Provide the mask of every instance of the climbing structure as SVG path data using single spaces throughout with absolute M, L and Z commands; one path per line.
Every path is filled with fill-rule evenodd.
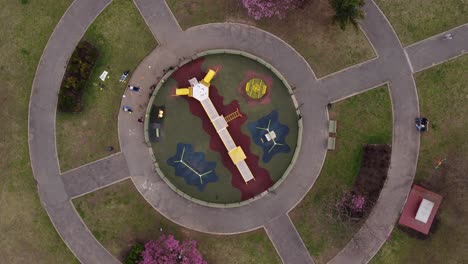
M 239 117 L 242 117 L 242 115 L 239 110 L 238 107 L 235 112 L 234 110 L 234 112 L 230 114 L 225 117 L 226 122 L 229 122 Z
M 195 77 L 189 80 L 190 87 L 186 88 L 180 88 L 176 89 L 176 96 L 189 96 L 194 98 L 200 102 L 226 148 L 232 161 L 236 166 L 240 173 L 246 183 L 255 179 L 250 169 L 245 161 L 246 155 L 240 146 L 236 146 L 235 143 L 227 129 L 228 125 L 227 123 L 240 115 L 239 110 L 227 116 L 226 118 L 218 113 L 209 96 L 209 90 L 210 82 L 217 72 L 210 69 L 204 78 L 199 82 Z

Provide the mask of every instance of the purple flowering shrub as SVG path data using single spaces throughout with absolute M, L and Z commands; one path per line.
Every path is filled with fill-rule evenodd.
M 360 218 L 364 216 L 366 209 L 368 205 L 368 198 L 365 196 L 356 192 L 348 192 L 343 195 L 343 196 L 339 202 L 338 202 L 337 206 L 339 213 L 346 217 L 356 218 Z
M 166 235 L 162 234 L 158 240 L 152 240 L 146 243 L 144 251 L 142 253 L 142 260 L 139 264 L 208 264 L 203 258 L 200 252 L 196 248 L 196 241 L 191 240 L 187 241 L 183 241 L 182 244 L 171 235 Z
M 241 0 L 243 6 L 247 9 L 249 16 L 253 17 L 256 21 L 265 18 L 270 18 L 274 16 L 279 18 L 283 18 L 286 16 L 287 12 L 293 9 L 298 7 L 304 0 Z

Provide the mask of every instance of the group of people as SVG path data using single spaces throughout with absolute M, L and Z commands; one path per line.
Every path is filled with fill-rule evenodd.
M 141 88 L 140 87 L 128 85 L 127 87 L 130 91 L 135 92 L 140 92 Z M 124 105 L 123 108 L 122 106 L 123 111 L 130 113 L 130 114 L 133 113 L 133 109 L 129 106 Z M 125 94 L 123 97 L 125 98 Z

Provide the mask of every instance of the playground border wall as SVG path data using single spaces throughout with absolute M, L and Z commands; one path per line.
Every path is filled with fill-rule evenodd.
M 283 75 L 274 67 L 263 59 L 249 53 L 241 51 L 229 49 L 214 49 L 195 54 L 192 57 L 181 62 L 176 66 L 169 68 L 164 75 L 163 75 L 153 91 L 146 110 L 145 117 L 144 139 L 153 162 L 156 172 L 171 189 L 178 194 L 187 199 L 198 204 L 210 207 L 219 208 L 228 208 L 239 207 L 250 203 L 265 196 L 267 193 L 272 192 L 286 179 L 293 167 L 298 157 L 302 143 L 302 133 L 303 127 L 301 115 L 299 105 L 291 87 Z M 289 165 L 279 180 L 275 182 L 272 186 L 265 191 L 247 200 L 235 203 L 225 203 L 227 204 L 207 202 L 188 195 L 181 191 L 168 180 L 160 168 L 153 151 L 151 143 L 149 140 L 148 130 L 148 126 L 150 118 L 150 114 L 156 95 L 162 86 L 174 72 L 184 65 L 201 57 L 215 54 L 226 54 L 239 55 L 256 61 L 271 70 L 283 83 L 287 87 L 294 105 L 296 109 L 296 113 L 298 117 L 298 135 L 296 147 L 293 156 Z

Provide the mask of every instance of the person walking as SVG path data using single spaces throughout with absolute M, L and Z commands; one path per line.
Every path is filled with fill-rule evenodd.
M 453 39 L 453 35 L 449 33 L 447 34 L 445 34 L 443 39 L 445 40 L 449 40 Z
M 133 111 L 131 107 L 127 106 L 124 106 L 122 107 L 123 111 L 128 112 L 131 114 L 132 112 L 133 114 Z
M 129 89 L 130 90 L 134 92 L 138 92 L 142 89 L 140 87 L 132 86 L 129 85 L 128 87 Z

